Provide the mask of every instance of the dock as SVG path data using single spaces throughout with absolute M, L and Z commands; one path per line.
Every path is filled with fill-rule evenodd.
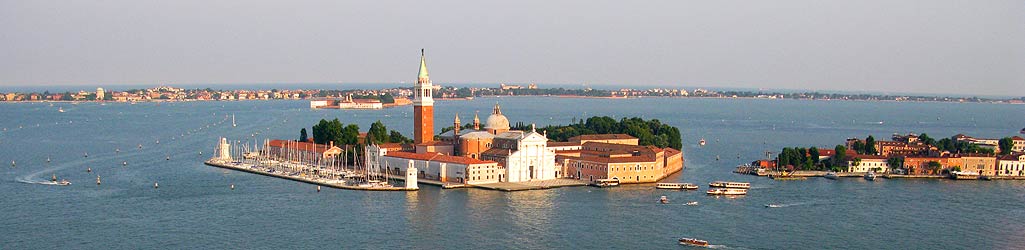
M 323 186 L 340 189 L 371 191 L 417 191 L 419 188 L 393 187 L 365 187 L 350 185 L 346 184 L 344 181 L 318 178 L 312 178 L 280 174 L 263 171 L 251 168 L 251 165 L 245 164 L 238 164 L 230 162 L 226 162 L 217 160 L 209 160 L 204 162 L 206 165 L 228 169 L 279 178 Z

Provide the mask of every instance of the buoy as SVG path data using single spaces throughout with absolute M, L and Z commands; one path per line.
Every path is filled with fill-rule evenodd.
M 167 155 L 166 160 L 170 160 L 170 157 L 168 156 Z
M 87 158 L 88 157 L 88 153 L 85 153 L 84 156 L 85 157 Z
M 157 182 L 154 183 L 154 188 L 157 189 L 155 188 L 159 188 L 159 186 Z
M 91 168 L 87 168 L 87 172 L 91 172 Z
M 200 150 L 199 155 L 202 155 L 204 153 L 201 151 Z
M 234 190 L 235 189 L 235 185 L 233 184 L 231 184 L 230 187 L 231 190 Z
M 15 167 L 16 165 L 15 161 L 13 159 L 11 162 L 11 167 Z
M 123 166 L 127 166 L 127 162 L 125 160 L 123 163 Z
M 320 192 L 321 190 L 321 186 L 318 185 L 316 190 L 318 191 L 316 192 Z
M 51 161 L 50 157 L 47 157 L 46 162 L 48 163 L 52 162 Z

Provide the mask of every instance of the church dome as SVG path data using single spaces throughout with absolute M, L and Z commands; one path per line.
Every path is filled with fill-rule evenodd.
M 496 104 L 492 114 L 487 118 L 485 128 L 493 130 L 510 130 L 510 122 L 501 112 L 499 105 Z

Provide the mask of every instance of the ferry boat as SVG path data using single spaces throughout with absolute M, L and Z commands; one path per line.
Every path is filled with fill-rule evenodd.
M 589 185 L 593 186 L 598 187 L 614 187 L 619 185 L 620 183 L 618 179 L 599 179 L 594 181 Z
M 724 188 L 723 188 L 715 188 L 708 190 L 706 193 L 709 195 L 746 195 L 747 189 Z
M 706 241 L 697 239 L 689 238 L 680 238 L 679 240 L 679 244 L 683 245 L 700 246 L 702 247 L 709 246 L 709 243 Z
M 864 179 L 871 181 L 873 181 L 876 177 L 875 173 L 871 171 L 870 171 L 865 174 Z
M 824 177 L 828 179 L 832 179 L 834 180 L 838 178 L 838 175 L 834 172 L 827 172 Z
M 659 189 L 677 189 L 690 190 L 694 190 L 699 188 L 698 186 L 690 183 L 657 183 L 656 188 Z
M 749 189 L 750 187 L 750 183 L 742 182 L 732 182 L 720 181 L 710 182 L 709 185 L 710 187 L 721 188 L 743 189 Z
M 980 177 L 979 173 L 975 172 L 957 171 L 954 171 L 950 172 L 950 178 L 957 180 L 975 180 L 980 178 Z

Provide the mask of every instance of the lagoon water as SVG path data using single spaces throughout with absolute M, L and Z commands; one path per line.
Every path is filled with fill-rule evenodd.
M 377 110 L 311 110 L 305 101 L 273 101 L 110 104 L 84 103 L 0 103 L 0 165 L 0 249 L 67 248 L 86 249 L 215 248 L 448 249 L 678 249 L 677 237 L 701 238 L 724 249 L 922 249 L 945 248 L 976 249 L 1025 249 L 1025 181 L 878 180 L 813 178 L 806 181 L 776 182 L 768 179 L 731 173 L 734 167 L 786 146 L 832 147 L 850 136 L 887 138 L 893 133 L 918 132 L 941 138 L 959 133 L 983 137 L 1014 136 L 1025 123 L 1025 105 L 728 99 L 649 98 L 617 100 L 534 97 L 496 97 L 462 101 L 436 101 L 436 128 L 448 126 L 457 111 L 465 122 L 479 109 L 483 121 L 496 101 L 513 123 L 561 124 L 596 115 L 655 118 L 680 128 L 684 136 L 685 170 L 664 180 L 702 184 L 719 179 L 752 182 L 749 196 L 730 199 L 705 196 L 703 192 L 655 190 L 652 185 L 630 185 L 607 189 L 576 187 L 511 193 L 473 189 L 444 190 L 426 185 L 418 192 L 369 192 L 328 189 L 318 193 L 313 185 L 205 166 L 218 137 L 251 142 L 271 138 L 295 139 L 299 131 L 323 118 L 358 124 L 364 130 L 376 119 L 410 136 L 412 126 L 411 107 Z M 40 185 L 54 174 L 74 182 L 71 186 Z M 223 121 L 230 114 L 236 115 L 237 128 Z M 655 204 L 660 195 L 667 195 L 672 204 Z M 764 208 L 767 203 L 784 204 L 779 208 Z M 103 185 L 95 185 L 96 174 L 102 177 Z M 700 206 L 684 206 L 688 201 L 698 201 Z M 696 145 L 704 137 L 707 146 Z

